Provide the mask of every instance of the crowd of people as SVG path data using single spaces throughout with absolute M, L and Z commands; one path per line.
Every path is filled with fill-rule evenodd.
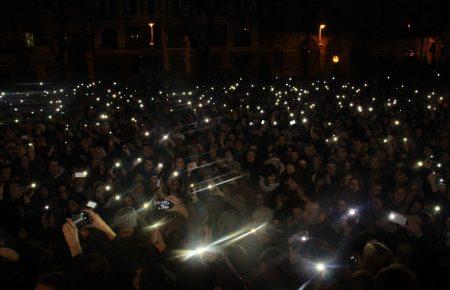
M 409 84 L 388 76 L 368 81 L 345 81 L 332 78 L 309 82 L 277 78 L 269 83 L 241 80 L 181 88 L 128 88 L 126 84 L 95 82 L 58 90 L 41 83 L 33 92 L 1 93 L 0 154 L 0 288 L 49 290 L 110 289 L 160 290 L 197 289 L 448 289 L 446 276 L 450 265 L 450 192 L 446 184 L 450 176 L 448 96 L 446 91 L 425 85 Z

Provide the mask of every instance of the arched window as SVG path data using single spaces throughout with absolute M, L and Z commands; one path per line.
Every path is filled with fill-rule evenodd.
M 301 42 L 300 49 L 300 58 L 301 62 L 300 64 L 303 68 L 307 69 L 315 67 L 318 63 L 318 47 L 317 42 L 310 38 L 307 38 Z
M 117 33 L 115 29 L 111 27 L 107 27 L 103 29 L 101 33 L 101 48 L 106 49 L 117 49 L 118 47 L 118 42 Z
M 327 43 L 326 50 L 326 62 L 324 62 L 328 65 L 332 64 L 336 64 L 342 61 L 342 56 L 343 50 L 342 45 L 340 41 L 336 39 L 332 39 Z
M 177 26 L 170 26 L 169 29 L 168 46 L 171 47 L 184 47 L 184 35 L 185 35 L 184 31 L 181 27 Z
M 273 67 L 276 68 L 282 68 L 283 66 L 283 53 L 281 45 L 277 44 L 276 43 L 273 54 L 273 58 L 272 63 L 273 61 Z

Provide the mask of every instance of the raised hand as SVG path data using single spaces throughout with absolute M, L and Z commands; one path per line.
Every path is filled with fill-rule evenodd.
M 164 239 L 161 234 L 159 229 L 156 229 L 151 232 L 151 236 L 150 239 L 152 243 L 157 249 L 160 252 L 164 251 L 164 248 L 165 250 L 167 246 L 165 243 Z
M 189 217 L 189 213 L 187 209 L 182 202 L 178 197 L 171 195 L 167 197 L 167 200 L 173 203 L 174 205 L 172 208 L 168 209 L 167 210 L 167 211 L 172 212 L 177 212 L 183 216 L 184 218 L 188 218 Z
M 78 236 L 78 230 L 74 222 L 70 219 L 66 219 L 66 223 L 64 224 L 62 229 L 64 237 L 69 248 L 71 253 L 72 257 L 74 257 L 82 253 L 81 247 Z
M 86 210 L 91 220 L 91 224 L 87 227 L 92 227 L 97 229 L 103 232 L 107 235 L 109 239 L 113 240 L 116 236 L 116 234 L 109 226 L 98 214 L 91 210 Z

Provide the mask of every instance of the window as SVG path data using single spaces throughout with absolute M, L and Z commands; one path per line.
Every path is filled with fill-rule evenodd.
M 116 12 L 116 0 L 109 0 L 109 13 L 111 14 L 115 14 Z
M 313 40 L 309 38 L 308 38 L 304 40 L 303 40 L 300 47 L 300 54 L 301 66 L 305 68 L 309 68 L 314 67 L 318 64 L 318 47 L 317 43 Z
M 212 42 L 211 44 L 212 46 L 223 47 L 227 46 L 227 25 L 225 24 L 219 24 L 214 27 L 214 30 Z
M 115 29 L 111 27 L 105 27 L 101 33 L 101 47 L 104 49 L 115 49 L 119 46 L 118 45 L 117 33 Z
M 138 9 L 138 5 L 137 0 L 128 0 L 125 5 L 125 12 L 128 14 L 134 15 L 137 14 Z
M 150 14 L 156 14 L 156 0 L 147 0 L 147 12 Z
M 176 13 L 180 12 L 180 1 L 178 0 L 170 0 L 170 10 L 172 13 Z
M 171 26 L 169 29 L 168 47 L 184 47 L 184 31 L 181 27 L 177 26 Z
M 127 27 L 126 30 L 126 40 L 125 44 L 126 48 L 145 48 L 149 46 L 148 41 L 149 43 L 148 37 L 148 33 L 146 30 L 147 27 Z
M 273 53 L 273 67 L 276 68 L 282 68 L 283 66 L 283 53 L 282 49 L 280 45 L 276 45 L 275 49 Z
M 235 31 L 235 46 L 240 47 L 252 46 L 251 45 L 251 36 L 250 29 L 246 27 L 244 27 Z
M 326 50 L 326 63 L 327 65 L 339 63 L 340 62 L 342 58 L 342 54 L 343 50 L 342 45 L 340 41 L 336 39 L 332 39 L 327 43 Z
M 35 46 L 34 37 L 35 36 L 31 33 L 27 33 L 25 34 L 26 46 L 27 48 L 31 48 Z

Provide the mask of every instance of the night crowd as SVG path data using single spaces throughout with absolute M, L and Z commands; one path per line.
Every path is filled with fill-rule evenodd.
M 27 95 L 5 91 L 1 96 L 0 156 L 0 289 L 37 289 L 41 290 L 116 289 L 157 290 L 194 289 L 447 289 L 450 260 L 450 192 L 446 184 L 450 177 L 450 125 L 447 91 L 429 86 L 409 83 L 384 76 L 376 80 L 348 82 L 331 78 L 309 82 L 279 78 L 267 83 L 239 80 L 181 89 L 165 87 L 130 88 L 120 83 L 94 82 L 58 90 L 42 85 Z M 39 94 L 41 102 L 30 101 L 33 94 Z

